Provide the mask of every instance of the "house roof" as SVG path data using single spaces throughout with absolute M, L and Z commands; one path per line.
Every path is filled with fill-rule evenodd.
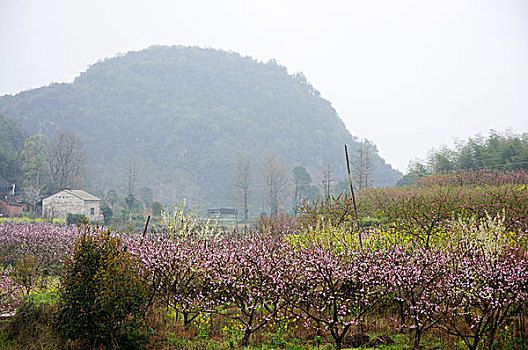
M 13 200 L 7 199 L 3 199 L 2 202 L 4 202 L 10 206 L 15 206 L 19 207 L 23 206 L 23 204 L 19 202 L 17 202 Z
M 81 190 L 64 190 L 64 191 L 77 197 L 84 200 L 96 201 L 100 201 L 100 198 L 97 197 L 85 191 Z

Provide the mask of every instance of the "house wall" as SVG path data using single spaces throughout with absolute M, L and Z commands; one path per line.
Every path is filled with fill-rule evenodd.
M 18 205 L 14 205 L 10 204 L 6 201 L 1 201 L 0 204 L 0 212 L 2 212 L 3 216 L 8 217 L 19 217 L 23 216 L 23 212 L 24 206 L 20 204 Z
M 84 201 L 84 210 L 85 216 L 89 218 L 92 221 L 99 221 L 103 220 L 103 217 L 101 213 L 100 206 L 100 201 L 90 201 L 86 200 L 88 201 Z M 93 209 L 93 215 L 92 212 L 92 207 Z
M 43 200 L 43 217 L 48 218 L 55 218 L 66 219 L 68 214 L 82 214 L 93 221 L 99 221 L 103 219 L 100 210 L 100 201 L 86 201 L 70 194 L 65 192 L 60 192 Z M 94 209 L 92 214 L 91 208 Z

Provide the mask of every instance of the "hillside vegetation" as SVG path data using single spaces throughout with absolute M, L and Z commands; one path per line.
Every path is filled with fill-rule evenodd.
M 91 187 L 106 192 L 111 189 L 125 190 L 131 179 L 135 187 L 146 186 L 154 188 L 154 195 L 166 203 L 176 202 L 186 196 L 191 205 L 198 203 L 203 207 L 232 204 L 231 182 L 235 158 L 243 153 L 252 156 L 254 166 L 252 170 L 254 192 L 258 191 L 260 164 L 264 154 L 273 153 L 284 159 L 290 168 L 298 165 L 308 168 L 316 183 L 324 167 L 330 163 L 334 183 L 346 178 L 343 145 L 348 143 L 352 153 L 357 152 L 359 141 L 349 133 L 333 108 L 306 79 L 302 74 L 288 74 L 287 69 L 272 61 L 264 63 L 234 53 L 193 47 L 169 47 L 157 46 L 100 61 L 78 76 L 73 83 L 56 84 L 0 98 L 0 112 L 22 124 L 31 134 L 40 133 L 50 137 L 61 130 L 76 132 L 80 137 L 89 160 Z M 372 157 L 372 180 L 375 185 L 393 185 L 402 175 L 380 158 L 374 146 Z
M 2 178 L 10 183 L 14 183 L 20 181 L 22 173 L 21 168 L 21 164 L 19 154 L 23 147 L 27 134 L 20 124 L 0 114 L 0 183 Z

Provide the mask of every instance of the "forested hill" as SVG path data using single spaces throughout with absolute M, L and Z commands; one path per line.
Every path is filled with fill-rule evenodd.
M 243 153 L 250 153 L 254 163 L 253 185 L 258 188 L 258 168 L 264 153 L 274 152 L 287 161 L 290 167 L 301 165 L 309 170 L 315 182 L 326 163 L 331 164 L 335 181 L 346 178 L 343 145 L 350 144 L 352 154 L 358 147 L 357 139 L 350 134 L 329 102 L 321 97 L 302 74 L 289 75 L 286 68 L 273 62 L 262 63 L 235 53 L 194 47 L 154 46 L 142 51 L 129 53 L 100 61 L 78 76 L 73 83 L 51 85 L 0 98 L 0 113 L 19 122 L 32 134 L 41 133 L 50 136 L 60 129 L 78 132 L 88 155 L 92 189 L 120 189 L 130 178 L 131 168 L 136 169 L 135 186 L 150 186 L 167 202 L 185 197 L 205 201 L 202 206 L 230 204 L 234 158 Z M 373 151 L 373 179 L 376 185 L 393 185 L 402 176 Z
M 14 183 L 20 183 L 22 180 L 22 174 L 20 169 L 21 165 L 19 155 L 23 148 L 27 133 L 18 123 L 0 114 L 0 183 L 6 180 L 9 184 Z

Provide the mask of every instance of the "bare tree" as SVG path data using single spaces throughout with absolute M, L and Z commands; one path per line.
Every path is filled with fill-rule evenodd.
M 287 194 L 288 180 L 287 165 L 274 153 L 264 155 L 262 170 L 263 196 L 264 201 L 270 208 L 271 216 L 275 216 L 278 214 L 279 208 L 283 204 Z
M 45 162 L 46 156 L 46 149 L 48 142 L 47 138 L 42 135 L 35 135 L 30 137 L 25 141 L 23 150 L 21 154 L 23 162 L 22 169 L 24 172 L 23 191 L 22 195 L 23 199 L 29 203 L 35 212 L 37 203 L 42 199 L 42 191 L 46 183 L 46 166 Z
M 60 131 L 55 137 L 47 149 L 45 162 L 47 166 L 49 180 L 56 190 L 69 189 L 79 187 L 83 185 L 86 173 L 84 165 L 86 156 L 81 147 L 81 143 L 78 135 L 72 132 Z
M 137 181 L 138 167 L 137 160 L 135 156 L 130 156 L 130 157 L 125 169 L 126 173 L 127 183 L 127 195 L 134 194 L 135 190 L 136 182 Z
M 251 194 L 251 166 L 252 160 L 250 155 L 246 154 L 241 154 L 235 161 L 235 166 L 233 178 L 234 196 L 237 201 L 242 204 L 243 209 L 244 213 L 244 220 L 248 219 L 249 198 Z
M 372 176 L 373 168 L 372 155 L 374 146 L 367 140 L 362 140 L 356 153 L 354 158 L 353 165 L 355 181 L 357 185 L 359 190 L 373 186 Z
M 138 163 L 137 158 L 135 154 L 132 154 L 127 160 L 124 168 L 126 184 L 126 192 L 127 194 L 124 199 L 126 206 L 128 210 L 129 220 L 130 224 L 132 221 L 132 213 L 134 209 L 138 207 L 139 202 L 136 197 L 135 192 L 136 185 L 138 173 Z
M 332 178 L 332 168 L 330 164 L 328 163 L 327 162 L 323 170 L 322 179 L 322 185 L 325 198 L 326 198 L 330 196 L 332 191 L 330 190 L 332 189 L 331 184 L 334 180 Z

